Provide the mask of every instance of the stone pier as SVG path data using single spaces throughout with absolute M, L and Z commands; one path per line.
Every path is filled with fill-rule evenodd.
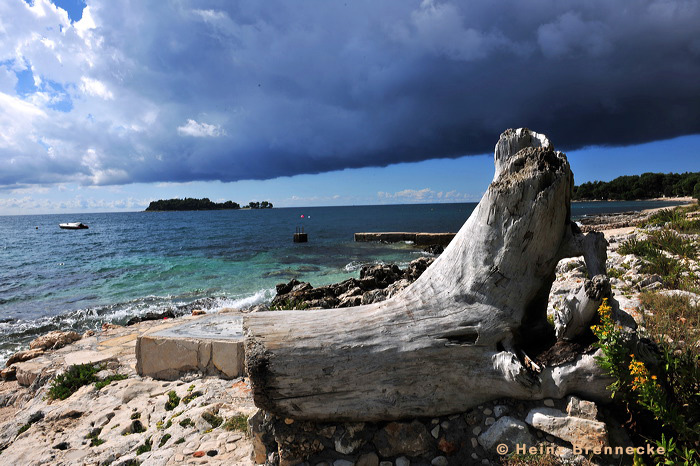
M 457 233 L 430 233 L 408 232 L 366 232 L 364 233 L 354 233 L 354 240 L 357 242 L 401 242 L 410 241 L 417 245 L 436 245 L 447 246 Z

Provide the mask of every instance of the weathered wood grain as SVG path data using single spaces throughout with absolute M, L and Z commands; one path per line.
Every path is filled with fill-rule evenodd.
M 439 415 L 462 411 L 487 400 L 504 396 L 522 398 L 560 397 L 572 391 L 592 397 L 604 396 L 606 383 L 590 355 L 584 355 L 568 365 L 534 370 L 526 363 L 525 349 L 552 330 L 546 322 L 546 306 L 557 263 L 564 256 L 599 247 L 593 237 L 585 240 L 570 219 L 570 200 L 573 178 L 567 159 L 542 135 L 524 129 L 504 131 L 495 149 L 496 174 L 482 200 L 447 248 L 416 282 L 392 299 L 371 305 L 333 310 L 271 312 L 252 314 L 243 321 L 246 335 L 246 365 L 257 405 L 276 414 L 299 419 L 326 420 L 379 420 Z M 586 260 L 594 270 L 600 267 L 600 256 L 590 251 Z

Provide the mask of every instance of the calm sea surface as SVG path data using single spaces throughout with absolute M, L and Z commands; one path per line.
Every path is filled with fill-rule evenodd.
M 213 310 L 225 307 L 240 307 L 270 300 L 274 295 L 274 285 L 295 278 L 317 286 L 337 282 L 357 274 L 362 265 L 383 262 L 404 265 L 424 253 L 407 244 L 354 243 L 354 232 L 391 231 L 457 232 L 477 204 L 454 204 L 300 208 L 227 211 L 10 216 L 0 216 L 0 362 L 38 335 L 57 329 L 85 330 L 98 327 L 104 322 L 123 323 L 130 318 L 151 311 L 160 312 L 200 300 L 195 306 Z M 576 217 L 598 213 L 636 210 L 673 204 L 656 202 L 595 202 L 572 204 L 572 214 Z M 90 225 L 88 230 L 60 230 L 57 223 L 79 221 Z M 291 237 L 297 227 L 303 227 L 310 237 L 307 244 L 294 244 Z

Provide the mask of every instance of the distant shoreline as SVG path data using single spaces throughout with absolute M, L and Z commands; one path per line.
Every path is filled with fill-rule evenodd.
M 683 197 L 662 197 L 639 199 L 628 200 L 618 199 L 582 199 L 572 200 L 571 203 L 594 202 L 644 202 L 657 201 L 680 202 L 693 203 L 697 200 L 690 196 L 685 196 Z

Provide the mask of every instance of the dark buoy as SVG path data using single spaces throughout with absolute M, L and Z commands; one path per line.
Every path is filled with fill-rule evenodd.
M 308 242 L 308 237 L 303 228 L 296 227 L 296 230 L 294 235 L 293 240 L 296 243 L 304 243 Z

